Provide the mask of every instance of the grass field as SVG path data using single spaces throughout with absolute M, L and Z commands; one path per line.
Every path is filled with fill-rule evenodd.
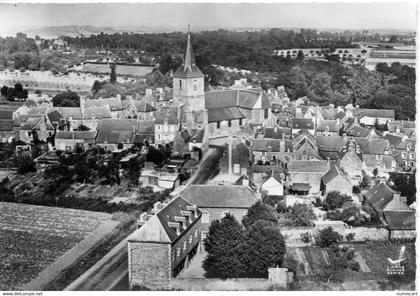
M 128 65 L 116 65 L 116 69 L 117 75 L 123 75 L 144 76 L 152 72 L 153 68 L 153 67 L 142 66 L 132 65 L 134 66 Z M 108 64 L 91 64 L 87 63 L 82 66 L 82 69 L 77 71 L 85 72 L 102 73 L 106 74 L 110 73 L 110 68 Z
M 85 238 L 89 236 L 98 228 L 111 220 L 111 215 L 103 213 L 39 206 L 9 203 L 1 203 L 0 204 L 0 290 L 19 290 L 27 283 L 33 279 L 43 270 Z

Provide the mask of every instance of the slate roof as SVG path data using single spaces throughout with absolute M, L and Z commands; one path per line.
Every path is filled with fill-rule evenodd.
M 215 109 L 231 107 L 238 107 L 246 109 L 253 109 L 261 97 L 261 106 L 257 106 L 263 109 L 267 109 L 271 108 L 271 104 L 267 96 L 263 91 L 247 90 L 221 90 L 217 91 L 211 91 L 205 93 L 205 108 L 210 110 Z
M 280 152 L 280 141 L 275 139 L 257 139 L 253 141 L 252 148 L 253 151 L 263 151 Z
M 325 174 L 330 168 L 328 161 L 321 160 L 321 161 L 299 160 L 291 160 L 288 164 L 287 168 L 288 168 L 289 173 L 323 173 Z
M 321 179 L 325 185 L 326 184 L 330 183 L 333 180 L 338 176 L 340 176 L 340 175 L 346 179 L 345 175 L 340 168 L 339 168 L 335 165 L 334 164 L 331 168 Z
M 78 139 L 91 140 L 95 140 L 96 135 L 96 131 L 57 131 L 56 136 L 55 134 L 55 139 Z
M 113 144 L 122 143 L 133 143 L 135 133 L 138 129 L 137 124 L 138 124 L 136 120 L 122 119 L 106 119 L 99 121 L 98 128 L 97 127 L 98 132 L 96 142 L 99 143 L 115 143 Z
M 339 126 L 336 120 L 320 120 L 318 124 L 317 123 L 316 131 L 326 131 L 328 130 L 330 132 L 338 132 L 339 130 Z
M 311 186 L 310 185 L 309 183 L 293 183 L 292 186 L 292 190 L 295 191 L 303 191 L 301 192 L 309 191 Z
M 388 134 L 383 137 L 383 138 L 389 141 L 390 145 L 394 147 L 398 146 L 402 141 L 402 138 L 403 137 L 394 135 Z
M 382 155 L 382 156 L 381 160 L 377 160 L 376 157 L 376 155 L 370 154 L 363 154 L 362 158 L 367 167 L 377 167 L 379 162 L 380 166 L 380 167 L 384 167 L 387 169 L 391 170 L 394 159 L 395 158 L 391 155 Z
M 11 119 L 0 119 L 0 131 L 13 131 L 14 129 L 14 121 Z
M 415 211 L 409 210 L 405 210 L 407 211 L 384 211 L 385 220 L 387 221 L 390 230 L 415 230 L 416 228 L 416 216 Z
M 368 190 L 365 194 L 365 198 L 366 197 L 368 202 L 377 212 L 381 212 L 389 202 L 393 199 L 394 193 L 394 192 L 389 186 L 382 182 L 372 188 Z
M 281 139 L 284 137 L 291 137 L 292 135 L 292 129 L 288 128 L 278 127 L 267 127 L 263 129 L 264 134 L 264 138 Z
M 339 152 L 344 145 L 345 145 L 345 141 L 343 137 L 339 136 L 316 136 L 316 142 L 319 150 L 335 152 Z
M 163 123 L 172 124 L 177 124 L 179 123 L 178 116 L 178 108 L 176 107 L 164 107 L 155 112 L 155 124 L 165 124 Z
M 188 34 L 187 48 L 186 51 L 185 57 L 183 61 L 183 64 L 175 71 L 174 76 L 175 77 L 183 77 L 181 78 L 190 77 L 204 77 L 204 75 L 201 71 L 196 64 L 195 58 L 192 47 L 191 42 L 190 34 Z
M 197 205 L 200 208 L 248 208 L 258 201 L 258 199 L 253 191 L 246 186 L 230 185 L 192 185 L 179 194 L 185 199 L 190 202 Z
M 415 151 L 416 140 L 414 139 L 404 139 L 400 144 L 396 146 L 396 149 L 407 150 L 411 151 Z
M 95 99 L 85 100 L 85 108 L 96 107 L 104 107 L 105 105 L 109 105 L 109 108 L 112 110 L 122 110 L 122 103 L 120 98 L 106 98 L 104 99 Z
M 183 138 L 185 142 L 192 142 L 194 139 L 198 142 L 196 143 L 200 143 L 203 141 L 204 133 L 204 129 L 184 129 L 184 130 L 180 132 L 181 137 Z
M 271 178 L 273 178 L 278 182 L 282 184 L 283 182 L 281 177 L 279 173 L 280 172 L 276 172 L 274 169 L 263 179 L 264 180 L 260 183 L 263 184 L 269 180 Z
M 354 125 L 354 126 L 347 130 L 346 131 L 347 134 L 354 137 L 365 137 L 369 135 L 370 130 L 359 126 L 358 125 Z
M 176 222 L 175 216 L 182 216 L 180 211 L 188 211 L 187 207 L 193 205 L 181 197 L 179 196 L 169 202 L 165 207 L 161 209 L 155 214 L 143 225 L 131 235 L 128 239 L 129 242 L 137 241 L 138 242 L 152 242 L 173 244 L 188 230 L 189 226 L 201 218 L 202 212 L 197 208 L 197 216 L 190 224 L 187 218 L 186 221 L 186 228 L 180 227 L 181 232 L 178 236 L 175 229 L 170 227 L 168 222 Z
M 209 109 L 208 112 L 208 122 L 215 122 L 229 120 L 241 119 L 246 118 L 246 115 L 241 111 L 239 107 L 228 107 L 224 108 L 214 109 Z
M 390 121 L 387 123 L 387 127 L 390 132 L 396 132 L 396 129 L 399 128 L 402 130 L 406 128 L 411 129 L 415 129 L 415 121 Z
M 314 123 L 312 119 L 304 118 L 292 118 L 291 120 L 293 129 L 314 129 Z
M 355 139 L 360 148 L 364 155 L 365 154 L 385 154 L 386 149 L 390 150 L 390 146 L 388 140 L 384 139 L 374 138 L 370 139 L 357 137 Z
M 1 109 L 0 110 L 0 119 L 5 120 L 13 119 L 13 115 L 14 111 L 13 110 Z
M 285 169 L 280 165 L 273 165 L 275 166 L 267 165 L 254 165 L 252 170 L 254 174 L 255 173 L 270 173 L 274 170 L 275 173 L 285 173 Z
M 41 123 L 42 119 L 41 117 L 36 117 L 32 118 L 29 118 L 25 123 L 20 129 L 21 130 L 33 130 L 38 128 Z M 53 130 L 53 129 L 52 125 L 47 122 L 47 130 Z
M 390 109 L 355 109 L 354 112 L 358 114 L 362 117 L 364 116 L 380 118 L 387 118 L 394 119 L 395 117 L 395 111 Z

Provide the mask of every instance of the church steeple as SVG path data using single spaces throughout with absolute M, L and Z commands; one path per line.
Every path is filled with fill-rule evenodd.
M 185 58 L 182 65 L 177 70 L 174 74 L 174 77 L 204 77 L 203 73 L 201 71 L 197 66 L 195 61 L 195 57 L 193 52 L 192 47 L 190 32 L 190 26 L 188 26 L 188 38 L 186 51 L 185 56 Z

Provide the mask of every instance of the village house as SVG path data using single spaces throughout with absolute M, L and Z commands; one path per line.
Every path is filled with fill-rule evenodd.
M 318 148 L 318 152 L 322 159 L 326 160 L 330 159 L 331 160 L 338 160 L 340 156 L 340 152 L 345 144 L 345 142 L 347 138 L 340 136 L 316 136 L 316 144 Z
M 148 186 L 152 187 L 154 192 L 162 191 L 166 189 L 170 189 L 172 190 L 180 186 L 180 180 L 179 173 L 175 169 L 173 170 L 157 169 L 153 163 L 149 162 L 145 162 L 144 167 L 139 178 L 139 181 L 142 186 Z
M 55 149 L 63 151 L 74 152 L 79 150 L 81 151 L 85 151 L 94 145 L 97 131 L 57 131 L 55 138 Z
M 359 123 L 364 125 L 367 126 L 374 126 L 375 124 L 376 123 L 380 125 L 384 125 L 389 121 L 394 121 L 395 119 L 395 111 L 390 109 L 365 109 L 355 108 L 353 112 L 354 112 L 355 117 L 359 117 Z
M 203 153 L 204 148 L 204 129 L 184 129 L 183 131 L 179 132 L 176 136 L 174 140 L 174 152 L 182 156 L 188 154 L 194 159 L 200 161 Z
M 202 211 L 202 233 L 203 239 L 207 235 L 209 227 L 212 221 L 220 219 L 224 217 L 228 213 L 232 214 L 240 222 L 251 206 L 259 200 L 257 195 L 249 186 L 231 185 L 219 185 L 207 184 L 205 185 L 192 185 L 183 190 L 180 194 L 184 199 L 191 203 L 196 204 L 198 208 Z
M 354 186 L 358 186 L 362 180 L 363 173 L 362 152 L 359 145 L 354 138 L 350 137 L 342 148 L 340 152 L 339 161 L 339 165 L 343 170 L 346 175 L 349 176 L 350 180 Z
M 317 135 L 326 136 L 339 136 L 340 125 L 339 124 L 339 120 L 319 120 L 316 125 L 316 130 L 315 134 Z
M 391 121 L 387 122 L 386 129 L 385 127 L 384 135 L 388 134 L 401 136 L 405 135 L 410 138 L 410 137 L 414 135 L 415 137 L 415 121 L 406 121 L 400 120 L 402 121 Z
M 155 112 L 155 144 L 166 144 L 173 141 L 177 135 L 181 121 L 181 108 L 177 107 L 167 107 L 163 108 Z
M 301 130 L 293 139 L 293 159 L 298 160 L 320 160 L 322 159 L 319 154 L 318 149 L 316 145 L 316 138 L 311 134 L 304 130 Z
M 293 145 L 291 140 L 264 139 L 255 139 L 252 144 L 251 148 L 253 157 L 253 163 L 261 165 L 266 164 L 275 165 L 280 163 L 278 162 L 287 162 L 292 158 L 293 154 Z
M 271 173 L 261 182 L 260 189 L 261 192 L 265 192 L 268 196 L 283 196 L 284 194 L 284 188 L 282 176 L 273 169 Z
M 91 130 L 97 130 L 99 122 L 104 119 L 110 119 L 112 118 L 110 110 L 108 106 L 90 107 L 84 107 L 82 104 L 81 107 L 53 107 L 52 109 L 57 111 L 68 121 L 69 125 L 68 130 L 77 130 L 80 126 L 84 126 Z
M 225 149 L 223 154 L 220 159 L 219 164 L 220 170 L 219 175 L 225 176 L 228 175 L 234 175 L 238 177 L 245 175 L 249 173 L 251 165 L 251 142 L 244 137 L 236 137 L 224 145 Z
M 156 202 L 150 214 L 143 213 L 138 221 L 139 229 L 130 235 L 128 239 L 128 278 L 130 290 L 136 287 L 146 287 L 150 289 L 161 289 L 169 286 L 171 279 L 176 277 L 189 263 L 194 256 L 200 249 L 202 235 L 201 234 L 202 227 L 201 222 L 202 213 L 198 208 L 181 197 L 176 197 L 167 204 Z
M 4 108 L 5 107 L 0 107 L 0 142 L 4 143 L 9 141 L 13 138 L 15 138 L 18 134 L 18 130 L 15 126 L 15 121 L 14 123 L 13 117 L 14 109 Z
M 315 133 L 315 119 L 307 118 L 292 118 L 291 120 L 292 130 L 292 134 L 295 135 L 302 131 L 306 131 L 311 134 L 314 135 Z
M 333 165 L 329 171 L 321 178 L 322 183 L 321 186 L 321 190 L 323 193 L 323 195 L 327 195 L 330 192 L 334 191 L 338 191 L 342 194 L 345 194 L 352 197 L 353 189 L 353 185 L 343 171 L 337 165 Z
M 354 138 L 360 148 L 362 155 L 362 165 L 363 169 L 368 175 L 372 176 L 375 169 L 380 173 L 386 173 L 395 172 L 397 168 L 396 162 L 393 157 L 391 153 L 391 148 L 389 143 L 386 139 L 372 138 Z
M 53 111 L 43 115 L 31 115 L 35 117 L 28 118 L 25 123 L 21 123 L 21 126 L 19 132 L 19 140 L 28 143 L 32 142 L 36 138 L 41 141 L 47 142 L 54 135 L 56 130 L 63 124 L 63 117 L 57 111 Z
M 113 151 L 126 149 L 130 148 L 134 145 L 134 141 L 137 133 L 142 125 L 142 123 L 140 120 L 132 119 L 104 119 L 99 122 L 98 127 L 98 131 L 96 139 L 96 144 L 105 150 L 113 152 Z
M 398 144 L 395 148 L 394 153 L 394 157 L 397 162 L 400 169 L 400 170 L 405 171 L 414 171 L 416 167 L 416 150 L 415 152 L 416 140 L 414 139 L 409 139 L 405 137 L 403 137 L 401 143 Z
M 330 169 L 330 165 L 329 161 L 319 160 L 321 161 L 299 160 L 291 160 L 287 165 L 288 174 L 287 179 L 287 183 L 292 191 L 301 191 L 300 187 L 304 187 L 308 189 L 309 194 L 319 194 L 321 189 L 321 179 Z M 300 188 L 295 188 L 298 186 Z

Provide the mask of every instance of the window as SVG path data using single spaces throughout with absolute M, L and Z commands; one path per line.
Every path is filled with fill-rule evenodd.
M 27 136 L 30 137 L 31 137 L 31 132 L 27 132 Z
M 223 218 L 228 214 L 231 212 L 229 211 L 224 211 L 221 216 L 221 218 Z
M 182 90 L 182 80 L 179 80 L 179 90 Z
M 228 120 L 228 127 L 231 127 L 232 125 L 232 124 L 231 120 Z
M 409 159 L 414 159 L 414 153 L 410 153 L 409 155 Z
M 162 135 L 158 134 L 158 140 L 161 140 L 161 136 Z
M 198 83 L 197 80 L 194 80 L 193 84 L 194 82 L 193 87 L 194 91 L 197 91 L 198 87 Z
M 414 166 L 414 162 L 410 161 L 409 164 L 410 167 L 413 167 Z
M 376 155 L 376 159 L 378 160 L 382 160 L 382 155 Z
M 198 236 L 198 229 L 196 229 L 195 232 L 195 238 L 199 237 Z
M 183 246 L 183 250 L 184 252 L 187 248 L 187 243 L 185 240 Z
M 407 157 L 407 153 L 406 152 L 402 152 L 401 157 L 403 158 L 401 159 L 406 159 Z
M 268 109 L 264 109 L 264 119 L 268 119 L 269 114 L 269 110 Z
M 161 125 L 157 125 L 157 130 L 161 131 L 159 130 L 161 130 Z
M 220 129 L 220 121 L 218 121 L 217 124 L 217 129 Z
M 239 126 L 242 126 L 242 119 L 239 119 Z
M 206 211 L 204 211 L 202 215 L 202 223 L 209 223 L 209 213 Z
M 180 248 L 177 248 L 177 255 L 175 256 L 179 257 L 181 252 Z
M 193 239 L 192 233 L 189 238 L 189 244 L 191 244 Z

